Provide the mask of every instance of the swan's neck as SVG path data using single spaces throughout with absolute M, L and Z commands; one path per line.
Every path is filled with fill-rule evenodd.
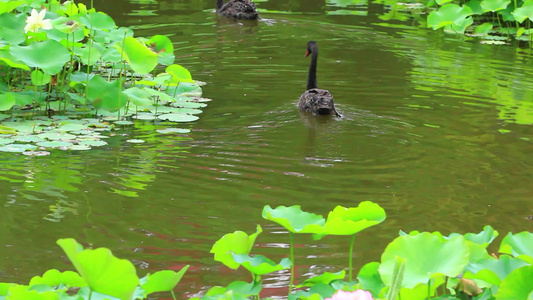
M 308 77 L 307 88 L 307 90 L 315 88 L 318 88 L 316 77 L 318 51 L 317 49 L 313 49 L 310 65 Z
M 223 0 L 217 0 L 216 5 L 216 10 L 218 10 L 222 7 L 224 3 Z

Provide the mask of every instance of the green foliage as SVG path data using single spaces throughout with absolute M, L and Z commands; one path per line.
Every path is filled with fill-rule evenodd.
M 281 206 L 273 209 L 268 205 L 264 207 L 262 214 L 263 218 L 278 223 L 292 233 L 314 233 L 319 234 L 323 232 L 325 222 L 324 218 L 320 215 L 315 214 L 302 211 L 299 205 L 289 207 Z
M 132 28 L 118 27 L 109 15 L 73 1 L 57 1 L 27 0 L 23 1 L 0 1 L 0 65 L 4 68 L 0 78 L 0 111 L 10 111 L 10 116 L 1 122 L 12 124 L 13 130 L 8 138 L 13 141 L 0 147 L 0 151 L 17 151 L 29 148 L 17 143 L 26 121 L 33 118 L 42 118 L 50 113 L 67 115 L 71 119 L 79 119 L 92 115 L 96 118 L 109 117 L 108 112 L 115 113 L 118 122 L 130 122 L 144 119 L 137 112 L 149 111 L 151 121 L 189 122 L 197 120 L 204 103 L 198 103 L 193 97 L 201 95 L 200 83 L 193 80 L 189 70 L 176 64 L 172 42 L 168 37 L 161 35 L 145 38 L 134 37 Z M 41 141 L 40 147 L 61 147 L 78 150 L 86 146 L 79 142 Z M 157 65 L 168 66 L 164 74 L 155 75 Z M 21 109 L 31 109 L 32 114 L 25 114 Z M 105 143 L 97 140 L 93 145 Z M 24 131 L 25 138 L 30 134 Z

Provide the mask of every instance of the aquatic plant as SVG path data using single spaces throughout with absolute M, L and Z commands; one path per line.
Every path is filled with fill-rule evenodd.
M 516 234 L 509 233 L 500 243 L 499 256 L 488 252 L 487 248 L 499 234 L 491 226 L 485 226 L 482 232 L 461 234 L 455 233 L 445 236 L 439 232 L 401 232 L 386 248 L 381 257 L 381 261 L 366 263 L 359 271 L 355 280 L 346 281 L 346 270 L 334 273 L 326 272 L 306 279 L 293 290 L 293 277 L 290 282 L 288 299 L 339 300 L 383 300 L 407 299 L 414 300 L 430 299 L 451 300 L 470 299 L 503 300 L 530 299 L 533 294 L 533 233 L 523 232 Z M 73 239 L 59 239 L 59 243 L 78 272 L 68 271 L 48 270 L 41 276 L 34 276 L 27 285 L 11 283 L 0 283 L 0 300 L 19 299 L 144 299 L 152 293 L 170 291 L 176 300 L 173 289 L 179 282 L 189 266 L 185 267 L 178 272 L 166 270 L 138 278 L 131 262 L 116 258 L 107 248 L 85 249 Z M 263 229 L 258 225 L 255 233 L 249 235 L 242 231 L 226 234 L 216 241 L 211 250 L 217 260 L 232 269 L 245 268 L 252 274 L 252 282 L 234 281 L 225 286 L 214 286 L 196 300 L 260 298 L 260 293 L 263 287 L 261 275 L 293 268 L 294 263 L 284 257 L 278 264 L 260 254 L 250 254 L 257 239 Z M 319 215 L 304 212 L 297 206 L 272 208 L 265 206 L 266 217 L 283 225 L 292 233 L 313 233 L 324 235 L 327 230 Z M 350 219 L 362 221 L 379 222 L 384 218 L 377 204 L 362 202 L 358 207 L 341 209 L 350 212 Z M 365 227 L 354 225 L 353 232 Z M 338 206 L 329 215 L 337 215 Z M 353 217 L 356 210 L 358 218 Z
M 72 1 L 38 0 L 0 2 L 0 123 L 0 151 L 19 152 L 29 155 L 42 155 L 44 149 L 53 148 L 76 150 L 84 150 L 108 144 L 99 135 L 104 131 L 109 131 L 133 124 L 134 120 L 171 124 L 168 122 L 188 122 L 197 120 L 206 99 L 201 99 L 201 82 L 194 81 L 189 71 L 175 62 L 172 43 L 166 36 L 158 35 L 148 38 L 135 38 L 132 28 L 118 27 L 110 16 Z

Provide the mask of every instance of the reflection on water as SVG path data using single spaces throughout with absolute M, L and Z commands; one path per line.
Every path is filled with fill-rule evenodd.
M 0 222 L 0 281 L 23 282 L 49 268 L 68 268 L 54 240 L 71 236 L 87 245 L 110 247 L 118 256 L 133 260 L 142 273 L 162 269 L 178 269 L 187 264 L 192 264 L 179 289 L 187 296 L 247 276 L 246 271 L 232 271 L 213 261 L 209 251 L 212 243 L 225 233 L 241 230 L 252 232 L 258 222 L 265 229 L 253 251 L 278 260 L 287 255 L 288 236 L 283 229 L 260 218 L 263 205 L 302 205 L 304 210 L 324 215 L 336 205 L 353 206 L 364 200 L 376 201 L 387 210 L 388 220 L 359 234 L 355 259 L 356 266 L 378 259 L 382 249 L 401 229 L 452 232 L 478 232 L 489 223 L 501 232 L 531 230 L 531 206 L 532 100 L 531 91 L 533 63 L 529 55 L 508 47 L 486 45 L 416 27 L 400 20 L 410 15 L 394 14 L 389 6 L 373 1 L 259 1 L 262 20 L 252 23 L 221 19 L 214 12 L 214 1 L 95 1 L 95 6 L 110 13 L 122 25 L 134 25 L 137 35 L 169 34 L 174 43 L 177 62 L 191 70 L 194 77 L 208 83 L 204 88 L 205 97 L 213 99 L 187 134 L 159 135 L 151 123 L 140 123 L 123 134 L 109 139 L 109 146 L 89 152 L 55 152 L 47 157 L 27 157 L 0 153 L 0 197 L 3 201 Z M 316 242 L 308 236 L 296 236 L 299 280 L 324 271 L 337 271 L 346 267 L 348 242 L 344 237 L 328 237 Z M 305 88 L 309 61 L 303 57 L 307 40 L 319 41 L 318 82 L 333 94 L 342 118 L 315 117 L 297 112 L 296 102 Z M 268 286 L 263 296 L 283 296 L 288 283 L 288 272 L 280 272 L 264 278 Z M 124 142 L 133 135 L 147 142 L 138 146 Z

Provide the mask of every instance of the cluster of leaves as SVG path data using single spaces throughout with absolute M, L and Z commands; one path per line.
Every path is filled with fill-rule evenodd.
M 95 117 L 100 124 L 100 118 L 107 117 L 107 121 L 117 121 L 119 125 L 129 125 L 132 119 L 183 122 L 195 121 L 205 104 L 195 98 L 201 95 L 201 83 L 193 81 L 189 71 L 175 62 L 173 43 L 164 35 L 156 35 L 150 38 L 134 38 L 131 28 L 117 27 L 111 16 L 73 1 L 45 0 L 25 0 L 9 1 L 1 0 L 0 5 L 0 111 L 8 112 L 0 115 L 0 151 L 24 152 L 39 147 L 74 147 L 84 148 L 72 134 L 77 135 L 64 129 L 60 125 L 68 125 L 86 133 L 97 126 L 92 119 L 78 121 L 88 115 Z M 51 119 L 42 117 L 53 114 L 68 117 L 53 120 L 52 125 L 45 123 Z M 37 133 L 52 133 L 53 139 L 33 137 Z M 164 67 L 164 72 L 155 76 L 156 71 Z M 64 133 L 71 138 L 56 137 Z M 33 143 L 19 144 L 30 139 Z
M 500 256 L 488 254 L 487 247 L 499 234 L 488 225 L 479 234 L 469 233 L 463 235 L 455 233 L 445 236 L 438 232 L 412 232 L 408 234 L 403 232 L 387 246 L 381 257 L 381 262 L 371 262 L 364 265 L 354 280 L 351 274 L 351 262 L 349 262 L 349 274 L 347 279 L 345 270 L 335 273 L 327 272 L 306 280 L 296 287 L 297 291 L 292 293 L 294 260 L 292 234 L 297 233 L 311 233 L 316 240 L 327 235 L 354 235 L 361 230 L 379 223 L 385 219 L 385 213 L 379 205 L 371 202 L 362 202 L 357 208 L 336 207 L 325 220 L 322 216 L 302 211 L 299 206 L 271 208 L 267 205 L 263 211 L 263 217 L 279 224 L 288 230 L 291 236 L 290 259 L 284 258 L 278 264 L 261 255 L 250 256 L 250 252 L 257 236 L 262 232 L 260 226 L 254 234 L 248 235 L 241 231 L 227 234 L 217 241 L 211 251 L 216 259 L 234 270 L 241 266 L 252 273 L 253 282 L 235 281 L 224 287 L 214 287 L 203 296 L 202 300 L 221 299 L 245 299 L 250 296 L 258 298 L 262 287 L 260 276 L 272 272 L 291 268 L 291 278 L 288 299 L 310 299 L 317 300 L 329 298 L 338 290 L 355 291 L 361 289 L 370 291 L 375 299 L 408 299 L 412 300 L 433 299 L 459 300 L 464 299 L 504 300 L 517 299 L 533 299 L 533 234 L 528 232 L 516 234 L 509 233 L 501 242 L 499 250 Z M 350 259 L 352 255 L 350 246 Z
M 531 41 L 533 36 L 533 29 L 530 29 L 530 21 L 533 21 L 533 1 L 529 0 L 471 0 L 467 1 L 457 0 L 429 0 L 426 4 L 429 8 L 438 4 L 438 9 L 433 11 L 428 15 L 427 22 L 427 26 L 436 30 L 443 27 L 446 31 L 462 33 L 473 28 L 473 35 L 482 36 L 489 39 L 498 40 L 500 44 L 512 36 L 518 40 Z
M 22 285 L 11 283 L 0 283 L 0 299 L 13 300 L 43 300 L 66 299 L 70 300 L 97 299 L 120 300 L 145 299 L 150 294 L 157 292 L 171 292 L 174 299 L 176 299 L 173 292 L 174 287 L 178 284 L 189 266 L 187 265 L 178 272 L 167 270 L 159 271 L 139 279 L 134 266 L 130 261 L 116 258 L 108 248 L 85 249 L 73 239 L 61 239 L 56 242 L 63 249 L 78 272 L 69 271 L 61 272 L 55 269 L 48 270 L 41 276 L 36 276 L 32 278 L 28 285 Z

